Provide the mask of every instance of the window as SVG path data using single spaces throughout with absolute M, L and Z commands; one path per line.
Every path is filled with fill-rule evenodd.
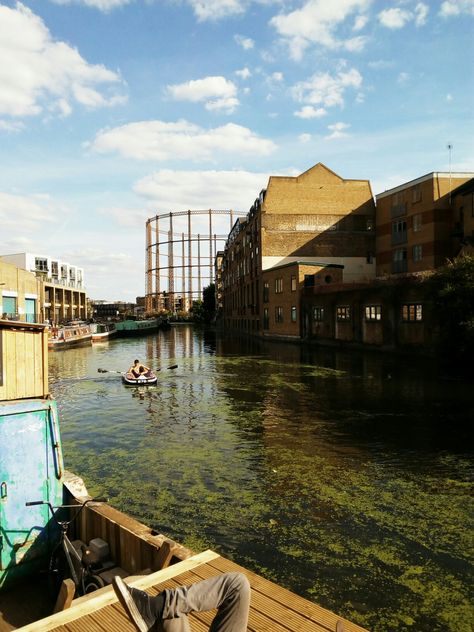
M 338 306 L 336 309 L 336 313 L 337 321 L 341 322 L 350 320 L 350 306 Z
M 291 277 L 291 290 L 292 292 L 296 291 L 297 287 L 296 281 L 296 277 L 297 276 L 293 275 Z
M 304 287 L 314 287 L 315 285 L 315 275 L 309 275 L 305 274 L 304 279 Z
M 324 319 L 324 307 L 317 306 L 313 308 L 313 320 L 317 322 L 322 322 Z
M 405 219 L 399 220 L 392 222 L 392 244 L 398 244 L 406 242 L 407 238 L 407 223 Z
M 283 307 L 279 306 L 278 306 L 276 307 L 275 308 L 275 322 L 278 323 L 283 323 Z
M 402 305 L 402 320 L 405 322 L 419 322 L 423 320 L 422 315 L 422 303 L 409 303 Z
M 3 296 L 2 303 L 2 316 L 7 319 L 14 320 L 17 318 L 17 297 L 11 297 Z
M 417 232 L 421 231 L 422 221 L 422 213 L 418 213 L 413 216 L 412 221 L 413 232 Z
M 407 271 L 407 252 L 406 248 L 401 248 L 393 251 L 392 268 L 393 273 L 402 273 Z
M 269 301 L 269 282 L 265 281 L 263 287 L 263 302 L 265 302 L 265 303 Z
M 380 321 L 381 319 L 381 305 L 369 305 L 365 306 L 365 318 L 366 320 L 375 321 Z
M 282 293 L 283 291 L 283 280 L 282 278 L 278 278 L 276 279 L 275 280 L 275 293 Z
M 31 298 L 25 298 L 25 308 L 26 322 L 32 323 L 36 322 L 36 300 Z
M 268 307 L 265 307 L 263 310 L 263 328 L 264 330 L 268 330 L 269 328 L 269 311 Z
M 291 322 L 296 322 L 297 320 L 297 310 L 296 306 L 292 306 L 291 309 Z
M 35 260 L 35 270 L 38 271 L 47 272 L 48 269 L 47 260 L 48 259 L 36 257 Z
M 418 244 L 413 246 L 412 251 L 413 260 L 414 262 L 418 262 L 422 260 L 422 244 Z
M 412 202 L 415 203 L 421 201 L 422 197 L 421 188 L 421 186 L 422 185 L 418 184 L 413 187 L 412 192 Z

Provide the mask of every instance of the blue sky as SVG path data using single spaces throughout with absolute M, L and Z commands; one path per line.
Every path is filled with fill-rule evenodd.
M 320 161 L 344 178 L 370 179 L 374 194 L 432 171 L 448 171 L 450 142 L 453 171 L 474 171 L 473 115 L 474 0 L 169 0 L 25 0 L 21 2 L 0 1 L 0 254 L 26 251 L 54 256 L 84 268 L 88 295 L 95 299 L 132 300 L 145 292 L 145 219 L 160 213 L 209 208 L 232 209 L 245 214 L 271 175 L 297 175 Z

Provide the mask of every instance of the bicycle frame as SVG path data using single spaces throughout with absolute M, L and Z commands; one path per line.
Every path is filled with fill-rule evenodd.
M 69 539 L 67 534 L 70 524 L 74 522 L 88 503 L 95 502 L 107 502 L 107 499 L 100 497 L 87 499 L 82 505 L 68 505 L 54 506 L 48 501 L 35 501 L 27 502 L 25 506 L 44 505 L 48 505 L 50 511 L 53 519 L 60 530 L 59 540 L 53 550 L 50 558 L 49 569 L 50 573 L 58 571 L 54 563 L 57 552 L 61 550 L 65 558 L 71 579 L 73 580 L 77 590 L 83 593 L 85 592 L 84 581 L 84 577 L 87 567 L 83 560 L 74 547 Z M 70 520 L 59 520 L 57 515 L 60 509 L 79 509 Z

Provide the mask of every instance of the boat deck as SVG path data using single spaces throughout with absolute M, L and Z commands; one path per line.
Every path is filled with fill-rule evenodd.
M 240 571 L 248 577 L 252 589 L 248 631 L 253 632 L 334 632 L 338 621 L 343 621 L 345 632 L 367 632 L 364 628 L 345 620 L 333 613 L 247 570 L 209 550 L 191 557 L 166 568 L 148 575 L 136 576 L 126 581 L 131 585 L 154 594 L 164 589 L 192 583 L 226 572 Z M 33 624 L 20 628 L 21 632 L 44 632 L 54 630 L 58 632 L 132 632 L 136 629 L 129 621 L 111 586 L 73 601 L 72 607 Z M 216 612 L 192 613 L 190 620 L 192 632 L 206 632 Z

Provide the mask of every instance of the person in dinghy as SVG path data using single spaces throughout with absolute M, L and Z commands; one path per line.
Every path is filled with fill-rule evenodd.
M 142 364 L 137 358 L 127 372 L 127 377 L 136 379 L 143 376 L 144 377 L 149 378 L 153 376 L 151 369 Z

